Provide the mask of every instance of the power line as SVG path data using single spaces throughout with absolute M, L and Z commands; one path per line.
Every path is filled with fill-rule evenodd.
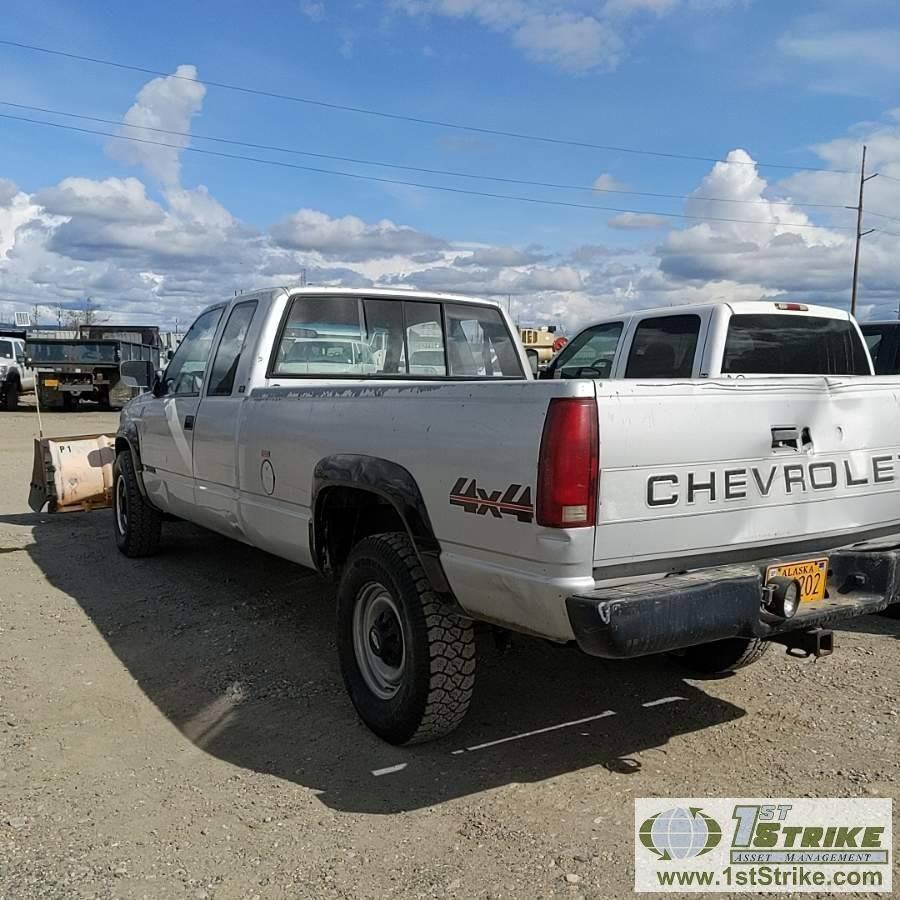
M 187 81 L 225 90 L 334 110 L 427 126 L 520 140 L 618 153 L 686 161 L 762 167 L 794 171 L 805 171 L 832 174 L 856 174 L 849 171 L 754 161 L 729 160 L 715 157 L 601 144 L 523 132 L 503 130 L 391 112 L 353 105 L 342 104 L 207 79 L 198 79 L 146 67 L 14 41 L 0 39 L 0 45 L 160 77 Z
M 900 223 L 900 218 L 892 216 L 879 212 L 872 210 L 866 209 L 866 213 L 869 215 L 873 215 L 890 221 Z M 885 177 L 883 173 L 878 173 L 880 177 L 884 178 Z
M 184 147 L 177 145 L 54 122 L 43 121 L 15 115 L 0 113 L 0 118 L 80 133 L 101 136 L 114 139 L 234 160 L 244 161 L 283 168 L 386 184 L 407 186 L 450 193 L 542 205 L 593 210 L 623 214 L 648 215 L 670 218 L 709 222 L 720 222 L 759 225 L 788 225 L 795 228 L 835 230 L 854 230 L 849 226 L 827 226 L 808 223 L 775 223 L 762 220 L 750 220 L 725 217 L 705 216 L 650 210 L 639 210 L 498 193 L 438 185 L 296 164 L 280 160 L 274 160 L 195 147 Z
M 263 144 L 144 125 L 136 125 L 123 121 L 0 100 L 0 105 L 22 110 L 52 115 L 180 137 L 209 141 L 227 145 L 297 155 L 307 157 L 435 175 L 526 186 L 609 194 L 645 197 L 657 199 L 687 200 L 758 205 L 774 205 L 828 209 L 846 209 L 846 204 L 806 203 L 783 200 L 728 198 L 690 194 L 689 195 L 627 190 L 618 188 L 600 188 L 592 186 L 540 181 L 424 167 L 316 152 L 294 148 Z

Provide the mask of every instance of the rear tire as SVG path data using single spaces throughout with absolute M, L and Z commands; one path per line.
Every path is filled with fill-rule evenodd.
M 705 674 L 726 674 L 748 666 L 760 660 L 770 647 L 770 642 L 752 638 L 730 638 L 688 648 L 677 655 L 683 665 L 697 672 Z
M 446 612 L 431 587 L 406 533 L 388 533 L 365 538 L 352 550 L 341 578 L 338 594 L 337 641 L 342 675 L 353 705 L 363 722 L 378 736 L 393 744 L 422 742 L 443 736 L 458 726 L 467 712 L 475 686 L 476 650 L 473 622 Z
M 16 411 L 18 407 L 19 389 L 19 385 L 15 382 L 7 384 L 3 394 L 3 406 L 6 411 L 12 412 Z
M 125 555 L 132 558 L 150 556 L 157 552 L 161 536 L 162 513 L 147 502 L 141 492 L 130 452 L 126 450 L 117 456 L 113 468 L 113 519 L 117 547 Z

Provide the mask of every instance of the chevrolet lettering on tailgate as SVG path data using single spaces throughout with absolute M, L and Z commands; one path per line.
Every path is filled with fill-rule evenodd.
M 683 503 L 735 501 L 756 497 L 796 496 L 811 492 L 858 489 L 892 483 L 897 480 L 899 453 L 891 452 L 858 458 L 799 462 L 668 473 L 649 476 L 646 483 L 646 504 L 651 507 L 670 507 Z

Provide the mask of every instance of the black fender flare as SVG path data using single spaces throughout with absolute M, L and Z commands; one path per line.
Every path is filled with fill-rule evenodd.
M 133 422 L 127 422 L 124 427 L 117 431 L 115 438 L 115 452 L 116 456 L 123 452 L 130 452 L 139 489 L 143 498 L 150 503 L 143 480 L 143 466 L 140 454 L 140 448 L 138 435 L 136 427 Z
M 400 464 L 382 458 L 356 454 L 336 454 L 319 460 L 314 469 L 311 503 L 313 514 L 310 520 L 310 544 L 316 564 L 320 571 L 324 571 L 324 550 L 321 539 L 324 529 L 321 522 L 324 506 L 321 502 L 322 493 L 329 487 L 347 487 L 375 494 L 392 506 L 402 521 L 433 590 L 458 614 L 464 614 L 454 597 L 440 561 L 440 545 L 435 535 L 422 494 L 413 475 Z

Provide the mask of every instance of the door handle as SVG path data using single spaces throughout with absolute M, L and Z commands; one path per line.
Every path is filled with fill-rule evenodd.
M 186 415 L 184 419 L 184 430 L 189 431 L 193 429 L 195 420 L 195 415 Z

